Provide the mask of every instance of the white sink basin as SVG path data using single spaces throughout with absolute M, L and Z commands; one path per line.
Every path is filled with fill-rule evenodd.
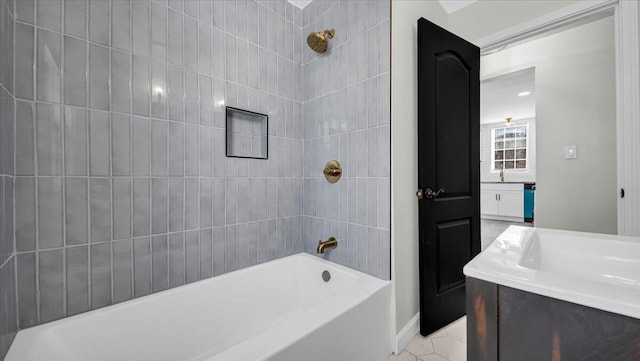
M 604 239 L 598 234 L 561 234 L 556 231 L 535 229 L 525 241 L 524 251 L 518 265 L 534 270 L 551 273 L 564 277 L 633 286 L 640 286 L 640 243 L 614 239 Z
M 640 238 L 512 226 L 503 233 L 484 251 L 465 266 L 464 273 L 468 276 L 511 287 L 640 319 Z

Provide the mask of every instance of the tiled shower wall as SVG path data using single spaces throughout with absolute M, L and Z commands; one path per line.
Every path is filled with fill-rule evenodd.
M 335 28 L 335 38 L 329 41 L 330 49 L 326 54 L 318 54 L 305 47 L 303 53 L 303 65 L 304 173 L 303 232 L 306 251 L 315 255 L 318 240 L 335 236 L 339 243 L 337 249 L 327 251 L 326 258 L 384 279 L 390 279 L 390 58 L 390 1 L 361 1 L 342 0 L 338 1 L 314 1 L 303 10 L 303 34 Z M 343 177 L 338 183 L 330 184 L 324 180 L 322 171 L 326 162 L 332 159 L 338 160 L 343 167 Z
M 15 219 L 19 328 L 28 327 L 302 251 L 302 121 L 302 11 L 285 1 L 239 1 L 21 0 L 16 2 L 15 47 L 16 144 Z M 269 114 L 269 160 L 251 160 L 225 157 L 224 104 Z
M 0 4 L 0 359 L 3 359 L 17 331 L 16 285 L 15 280 L 15 252 L 13 235 L 14 169 L 14 97 L 13 74 L 14 2 L 3 0 Z

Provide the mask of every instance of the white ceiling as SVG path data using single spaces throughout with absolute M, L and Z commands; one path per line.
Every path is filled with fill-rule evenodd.
M 438 0 L 441 5 L 447 13 L 448 14 L 450 14 L 463 8 L 477 1 L 478 0 Z
M 534 68 L 529 68 L 520 71 L 489 79 L 481 82 L 480 90 L 481 98 L 480 114 L 481 124 L 504 122 L 506 117 L 510 117 L 515 120 L 535 117 L 535 73 Z M 518 96 L 517 94 L 526 91 L 531 92 L 531 94 L 526 96 Z

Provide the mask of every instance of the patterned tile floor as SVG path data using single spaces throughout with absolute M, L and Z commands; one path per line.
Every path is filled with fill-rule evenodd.
M 418 334 L 410 341 L 402 352 L 398 355 L 391 355 L 387 361 L 466 361 L 466 316 L 455 321 L 449 325 L 425 337 Z

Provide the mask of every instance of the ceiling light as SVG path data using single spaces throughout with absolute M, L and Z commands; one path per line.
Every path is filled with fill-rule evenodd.
M 528 91 L 525 91 L 518 93 L 517 96 L 522 97 L 527 96 L 531 94 L 532 93 Z

